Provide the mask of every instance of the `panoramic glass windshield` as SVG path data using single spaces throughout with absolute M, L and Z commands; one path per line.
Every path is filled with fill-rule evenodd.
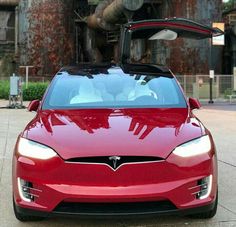
M 42 107 L 44 109 L 72 109 L 95 108 L 165 108 L 172 107 L 181 108 L 186 107 L 186 103 L 182 93 L 179 88 L 174 78 L 164 77 L 160 76 L 136 75 L 125 74 L 120 70 L 114 70 L 106 74 L 99 74 L 90 76 L 80 75 L 60 75 L 52 82 Z

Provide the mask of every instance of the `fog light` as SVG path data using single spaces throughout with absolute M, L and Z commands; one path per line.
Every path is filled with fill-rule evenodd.
M 33 184 L 32 183 L 19 178 L 17 178 L 18 182 L 18 189 L 21 199 L 27 202 L 31 202 L 34 201 L 34 195 L 30 193 L 32 192 L 30 191 L 33 186 Z
M 212 187 L 212 175 L 209 176 L 204 178 L 198 181 L 198 186 L 200 186 L 200 190 L 199 191 L 196 195 L 196 198 L 199 199 L 204 199 L 208 197 L 210 195 Z

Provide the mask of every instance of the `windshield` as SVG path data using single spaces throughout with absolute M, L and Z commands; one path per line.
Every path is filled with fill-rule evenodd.
M 54 79 L 49 89 L 42 107 L 44 109 L 66 109 L 111 108 L 181 108 L 186 107 L 186 103 L 182 93 L 175 79 L 171 77 L 166 77 L 149 75 L 126 74 L 125 75 L 121 69 L 115 69 L 109 70 L 107 74 L 83 75 L 59 75 Z

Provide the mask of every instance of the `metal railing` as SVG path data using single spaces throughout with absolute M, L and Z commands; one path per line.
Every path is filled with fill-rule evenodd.
M 186 96 L 201 99 L 209 99 L 210 90 L 209 79 L 209 75 L 176 75 L 176 76 L 184 91 L 186 95 Z M 213 92 L 213 99 L 228 99 L 228 95 L 234 90 L 234 76 L 232 75 L 215 75 L 213 82 L 212 88 Z
M 53 78 L 54 77 L 44 76 L 46 77 L 38 76 L 29 76 L 29 82 L 44 82 L 42 83 L 46 82 L 50 82 Z M 0 81 L 7 80 L 9 80 L 9 77 L 1 77 L 0 75 Z M 25 82 L 26 78 L 25 79 L 25 75 L 21 76 L 23 75 L 19 75 L 22 77 L 22 81 Z
M 176 75 L 176 77 L 183 89 L 187 97 L 192 97 L 200 99 L 209 99 L 210 90 L 209 79 L 209 75 Z M 232 75 L 215 75 L 214 79 L 213 80 L 213 99 L 220 100 L 230 99 L 229 98 L 229 96 L 235 88 L 234 87 L 234 76 Z M 29 78 L 29 82 L 49 82 L 51 81 L 53 77 L 49 77 L 31 76 Z M 0 76 L 0 81 L 3 80 L 9 80 L 9 78 L 3 77 Z M 22 76 L 23 80 L 24 83 L 25 81 L 25 76 Z

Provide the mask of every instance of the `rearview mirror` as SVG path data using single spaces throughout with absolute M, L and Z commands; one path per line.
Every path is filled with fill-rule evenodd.
M 192 98 L 190 96 L 189 101 L 189 105 L 191 110 L 196 109 L 200 109 L 201 107 L 201 105 L 198 99 Z
M 27 110 L 31 112 L 34 111 L 36 112 L 38 110 L 40 103 L 40 101 L 38 100 L 34 100 L 32 101 L 31 101 L 27 109 L 29 109 Z

